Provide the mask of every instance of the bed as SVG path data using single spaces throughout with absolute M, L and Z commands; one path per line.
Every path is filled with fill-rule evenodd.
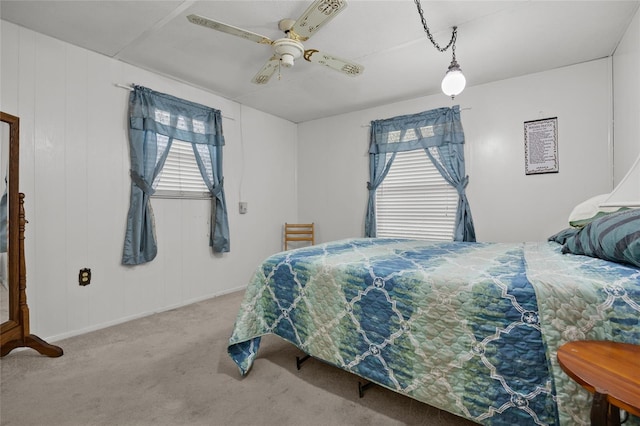
M 274 334 L 298 347 L 302 352 L 399 393 L 481 424 L 518 425 L 534 424 L 555 425 L 589 424 L 590 395 L 561 371 L 555 356 L 559 346 L 568 341 L 582 339 L 612 340 L 640 344 L 640 267 L 566 252 L 566 240 L 575 233 L 562 233 L 553 241 L 530 243 L 486 243 L 434 242 L 404 239 L 348 239 L 274 254 L 258 267 L 245 293 L 227 349 L 243 376 L 250 371 L 263 335 Z M 630 424 L 639 424 L 633 417 Z

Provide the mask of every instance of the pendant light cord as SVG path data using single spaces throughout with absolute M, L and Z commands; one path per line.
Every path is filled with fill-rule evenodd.
M 437 50 L 441 52 L 445 52 L 449 47 L 452 47 L 453 57 L 453 61 L 455 61 L 455 42 L 457 38 L 457 27 L 454 26 L 451 38 L 448 44 L 443 48 L 435 41 L 433 36 L 428 26 L 419 0 L 414 0 L 420 16 L 424 30 L 428 37 L 431 42 Z

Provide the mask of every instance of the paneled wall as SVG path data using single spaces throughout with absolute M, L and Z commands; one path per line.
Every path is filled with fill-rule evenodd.
M 299 124 L 299 220 L 317 222 L 319 241 L 362 236 L 367 199 L 369 126 L 370 121 L 459 104 L 466 138 L 465 157 L 470 181 L 467 190 L 478 240 L 508 242 L 543 240 L 568 225 L 568 215 L 576 204 L 594 195 L 611 191 L 611 59 L 603 59 L 559 69 L 467 88 L 454 102 L 440 94 Z M 558 116 L 559 174 L 524 175 L 524 121 Z
M 26 194 L 26 215 L 29 222 L 26 229 L 27 286 L 33 333 L 53 340 L 243 288 L 262 259 L 281 249 L 282 223 L 296 219 L 297 207 L 295 179 L 296 145 L 296 125 L 212 94 L 13 25 L 1 20 L 1 39 L 0 108 L 21 118 L 21 154 L 20 190 Z M 159 253 L 154 262 L 129 268 L 120 264 L 130 188 L 128 143 L 126 126 L 128 91 L 114 84 L 138 84 L 222 110 L 226 144 L 224 151 L 224 173 L 231 239 L 231 253 L 214 256 L 208 246 L 210 201 L 152 200 L 156 223 Z M 78 272 L 84 266 L 92 269 L 92 283 L 85 287 L 78 286 Z M 248 203 L 248 214 L 240 215 L 238 209 L 240 198 Z
M 614 131 L 614 180 L 615 184 L 619 183 L 640 153 L 640 11 L 638 11 L 626 31 L 613 57 Z

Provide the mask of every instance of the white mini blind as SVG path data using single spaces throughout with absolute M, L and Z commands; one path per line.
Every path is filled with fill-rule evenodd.
M 205 184 L 203 180 L 197 164 L 191 143 L 173 139 L 171 146 L 163 168 L 158 178 L 156 187 L 156 191 L 153 196 L 160 198 L 186 198 L 190 199 L 211 198 L 211 194 Z
M 406 152 L 398 152 L 386 177 L 376 191 L 376 209 L 377 237 L 410 238 L 432 240 L 449 241 L 453 240 L 453 235 L 458 198 L 457 191 L 445 181 L 424 151 L 420 149 Z

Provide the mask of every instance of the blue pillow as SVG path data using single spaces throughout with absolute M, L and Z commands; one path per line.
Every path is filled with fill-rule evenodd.
M 582 228 L 574 235 L 567 238 L 561 252 L 589 256 L 615 262 L 629 264 L 640 268 L 640 209 L 630 209 L 607 215 L 594 220 Z
M 562 245 L 565 244 L 566 240 L 570 237 L 574 236 L 579 230 L 580 229 L 574 228 L 567 228 L 553 235 L 548 238 L 548 241 L 553 241 L 558 243 Z

